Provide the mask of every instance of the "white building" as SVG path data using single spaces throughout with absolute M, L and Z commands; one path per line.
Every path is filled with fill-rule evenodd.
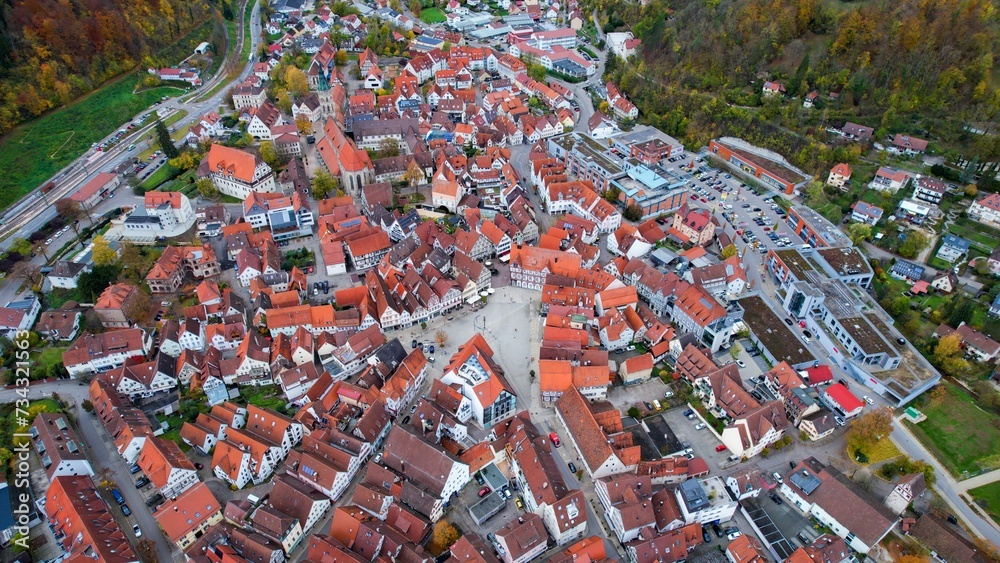
M 126 359 L 139 356 L 144 357 L 149 351 L 152 345 L 152 338 L 140 328 L 134 328 L 97 334 L 86 333 L 76 340 L 70 348 L 63 353 L 63 363 L 71 377 L 106 371 L 124 364 Z
M 732 519 L 738 506 L 738 502 L 732 500 L 725 489 L 725 485 L 720 477 L 712 477 L 704 480 L 690 479 L 681 483 L 674 492 L 678 503 L 686 523 L 698 522 L 705 524 L 712 522 L 726 522 Z
M 209 177 L 220 193 L 243 200 L 252 192 L 273 192 L 277 190 L 277 185 L 271 168 L 261 159 L 256 155 L 214 143 L 199 168 L 198 174 L 200 178 Z

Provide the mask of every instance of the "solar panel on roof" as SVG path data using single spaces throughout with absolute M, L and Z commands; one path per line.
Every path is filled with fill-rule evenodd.
M 816 476 L 811 474 L 806 470 L 802 470 L 794 472 L 790 477 L 790 481 L 800 489 L 808 496 L 818 488 L 821 482 Z

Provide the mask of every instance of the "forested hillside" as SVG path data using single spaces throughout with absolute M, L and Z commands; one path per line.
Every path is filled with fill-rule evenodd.
M 0 134 L 7 132 L 15 125 L 68 102 L 91 91 L 109 79 L 133 68 L 158 49 L 176 40 L 211 16 L 226 0 L 0 0 Z
M 955 136 L 965 124 L 997 121 L 1000 99 L 992 64 L 999 45 L 997 7 L 989 0 L 890 0 L 846 2 L 839 0 L 650 0 L 647 6 L 624 0 L 592 0 L 603 16 L 604 29 L 630 30 L 644 42 L 639 57 L 627 64 L 611 65 L 611 74 L 651 121 L 678 135 L 701 143 L 718 134 L 742 134 L 750 139 L 775 137 L 769 145 L 790 155 L 795 163 L 814 169 L 835 158 L 832 148 L 813 142 L 812 134 L 831 121 L 859 120 L 886 133 L 905 130 Z M 821 93 L 817 111 L 802 112 L 801 105 L 761 99 L 760 90 L 763 80 L 780 80 L 788 88 L 788 95 L 800 99 L 814 89 Z M 828 103 L 828 93 L 839 93 L 839 101 Z

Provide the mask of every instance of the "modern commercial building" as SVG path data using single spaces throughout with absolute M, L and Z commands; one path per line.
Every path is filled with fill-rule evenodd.
M 742 173 L 747 174 L 769 187 L 789 195 L 804 186 L 810 181 L 811 177 L 794 167 L 783 157 L 771 151 L 757 147 L 739 139 L 728 137 L 710 141 L 709 152 L 720 158 L 729 166 Z

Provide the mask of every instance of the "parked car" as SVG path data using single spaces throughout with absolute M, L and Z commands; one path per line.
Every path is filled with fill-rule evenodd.
M 734 362 L 741 368 L 745 368 L 746 366 L 746 365 L 742 360 L 738 359 Z
M 120 505 L 122 511 L 125 516 L 129 516 L 131 515 L 131 511 L 128 505 L 124 503 Z
M 838 415 L 835 415 L 835 420 L 838 426 L 845 426 L 846 424 L 846 420 L 842 417 Z
M 136 538 L 142 537 L 142 532 L 140 528 L 136 523 L 132 527 L 133 532 Z
M 780 484 L 783 484 L 783 479 L 780 473 L 776 472 L 775 471 L 772 475 L 775 481 Z
M 711 543 L 712 539 L 707 527 L 703 527 L 703 539 L 705 543 Z
M 519 511 L 524 509 L 524 505 L 522 500 L 521 497 L 518 497 L 514 499 L 515 504 Z
M 200 463 L 194 463 L 195 466 L 197 470 L 202 470 L 204 467 L 204 465 Z
M 867 395 L 863 397 L 863 400 L 869 405 L 874 405 L 874 403 L 873 399 L 869 396 L 867 396 Z
M 559 438 L 557 434 L 555 432 L 551 432 L 553 433 L 550 433 L 549 437 L 555 447 L 557 448 L 561 447 L 561 443 Z
M 664 392 L 664 398 L 669 398 L 673 397 L 675 393 L 671 390 L 667 390 L 669 391 Z
M 116 487 L 111 491 L 114 499 L 120 505 L 122 505 L 126 502 L 120 491 Z
M 164 499 L 161 493 L 157 493 L 145 502 L 148 507 L 154 507 L 160 504 Z
M 576 473 L 577 471 L 577 469 L 574 463 L 573 462 L 569 462 L 568 465 L 568 467 L 572 473 Z
M 735 530 L 727 533 L 727 540 L 732 541 L 736 539 L 742 535 L 742 534 L 739 530 Z
M 141 469 L 137 464 L 133 464 L 130 468 L 129 470 L 130 474 L 134 474 L 137 473 L 142 470 Z
M 491 492 L 491 491 L 490 487 L 486 486 L 481 489 L 480 490 L 478 494 L 479 497 L 483 497 Z
M 728 448 L 723 444 L 719 444 L 721 445 L 716 446 L 715 451 L 718 452 L 722 452 L 726 450 Z
M 722 530 L 718 524 L 717 523 L 713 523 L 711 527 L 716 536 L 721 539 L 724 535 Z
M 774 503 L 779 505 L 783 504 L 782 500 L 780 498 L 776 493 L 772 492 L 769 495 L 769 497 Z
M 509 499 L 513 496 L 508 486 L 504 486 L 500 491 L 504 494 L 502 495 L 508 499 Z
M 146 477 L 144 476 L 142 477 L 136 481 L 135 486 L 138 490 L 139 489 L 145 486 L 150 483 L 150 480 Z
M 694 426 L 695 430 L 701 430 L 706 428 L 707 427 L 705 423 L 699 423 Z
M 379 454 L 378 452 L 374 458 L 374 462 L 376 463 L 378 463 L 381 461 L 382 457 L 382 453 L 380 451 Z
M 485 480 L 480 472 L 476 472 L 474 476 L 475 479 L 478 485 L 485 485 Z

